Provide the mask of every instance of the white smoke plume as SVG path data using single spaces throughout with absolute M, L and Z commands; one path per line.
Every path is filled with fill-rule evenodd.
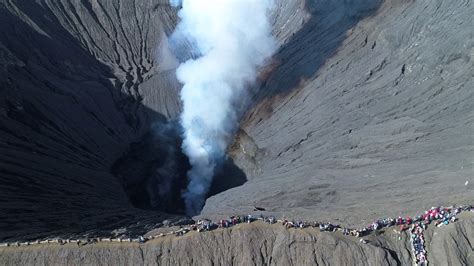
M 277 46 L 275 39 L 271 36 L 271 27 L 267 18 L 267 14 L 271 6 L 271 1 L 265 0 L 169 0 L 176 6 L 181 6 L 179 13 L 180 21 L 175 34 L 185 38 L 193 44 L 199 55 L 196 59 L 191 59 L 181 64 L 177 70 L 177 78 L 183 85 L 181 96 L 183 107 L 181 122 L 184 131 L 183 150 L 189 158 L 192 168 L 188 173 L 189 185 L 183 195 L 186 205 L 188 215 L 195 215 L 199 213 L 203 205 L 211 184 L 216 164 L 225 157 L 226 150 L 237 123 L 237 116 L 234 106 L 244 100 L 245 91 L 256 79 L 258 70 L 275 51 Z

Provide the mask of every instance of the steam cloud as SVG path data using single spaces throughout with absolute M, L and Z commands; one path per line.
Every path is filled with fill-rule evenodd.
M 257 71 L 274 52 L 277 46 L 275 40 L 271 34 L 271 28 L 267 18 L 267 13 L 272 3 L 268 0 L 170 0 L 171 4 L 182 7 L 179 13 L 181 20 L 174 35 L 185 39 L 192 44 L 196 57 L 181 64 L 177 70 L 177 78 L 183 85 L 181 96 L 183 107 L 181 122 L 184 131 L 183 150 L 189 158 L 192 167 L 188 174 L 189 185 L 183 195 L 186 205 L 187 215 L 195 215 L 199 213 L 204 203 L 212 181 L 216 164 L 224 158 L 227 147 L 237 124 L 237 117 L 235 106 L 240 104 L 244 101 L 246 88 L 256 80 Z

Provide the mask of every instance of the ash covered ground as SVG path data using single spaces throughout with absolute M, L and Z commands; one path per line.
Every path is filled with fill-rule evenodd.
M 272 32 L 280 44 L 271 64 L 252 89 L 252 100 L 243 117 L 225 163 L 219 168 L 201 215 L 210 218 L 251 213 L 255 205 L 265 207 L 269 214 L 305 219 L 324 219 L 351 225 L 363 224 L 376 218 L 417 212 L 433 206 L 456 204 L 474 204 L 474 78 L 473 1 L 404 1 L 400 0 L 340 1 L 276 1 L 271 16 Z M 120 227 L 131 227 L 140 232 L 168 220 L 174 222 L 184 221 L 183 202 L 180 193 L 185 186 L 189 163 L 180 150 L 179 127 L 173 127 L 181 112 L 180 87 L 174 71 L 182 59 L 170 53 L 167 40 L 178 23 L 177 10 L 164 1 L 94 1 L 46 0 L 24 1 L 0 0 L 0 239 L 9 240 L 84 233 L 104 234 Z

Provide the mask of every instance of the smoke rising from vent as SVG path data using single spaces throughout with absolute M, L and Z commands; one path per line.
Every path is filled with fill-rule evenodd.
M 170 0 L 171 4 L 182 7 L 179 13 L 180 22 L 174 34 L 175 38 L 184 38 L 192 45 L 194 58 L 182 63 L 177 70 L 177 78 L 183 85 L 181 96 L 183 107 L 181 122 L 184 132 L 183 150 L 189 158 L 192 168 L 188 173 L 189 186 L 183 194 L 188 215 L 195 215 L 199 213 L 203 205 L 211 184 L 216 164 L 224 158 L 227 147 L 237 124 L 237 115 L 234 107 L 241 104 L 245 97 L 245 89 L 255 81 L 257 75 L 257 71 L 274 52 L 277 46 L 275 40 L 271 34 L 271 27 L 266 17 L 272 2 L 264 0 Z

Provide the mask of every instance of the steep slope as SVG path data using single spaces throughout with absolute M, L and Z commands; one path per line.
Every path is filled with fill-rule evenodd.
M 251 110 L 242 122 L 241 130 L 231 151 L 236 162 L 247 174 L 248 182 L 242 186 L 217 195 L 207 200 L 202 216 L 249 212 L 254 205 L 265 207 L 268 211 L 280 215 L 338 220 L 347 224 L 360 224 L 384 215 L 395 216 L 440 204 L 473 203 L 474 113 L 473 31 L 474 21 L 470 18 L 474 8 L 472 1 L 384 1 L 380 6 L 370 1 L 352 1 L 332 5 L 327 1 L 315 1 L 309 28 L 304 27 L 284 45 L 276 57 L 281 62 L 261 87 L 256 97 L 264 99 Z
M 179 111 L 177 96 L 178 83 L 174 77 L 171 60 L 158 64 L 156 60 L 156 48 L 159 41 L 166 38 L 166 31 L 170 32 L 174 24 L 176 12 L 162 1 L 152 1 L 136 5 L 134 1 L 7 1 L 0 1 L 0 51 L 1 57 L 0 80 L 0 196 L 0 239 L 19 237 L 33 238 L 56 233 L 108 229 L 138 221 L 150 221 L 155 223 L 167 217 L 164 213 L 138 211 L 132 207 L 119 180 L 110 173 L 110 167 L 127 149 L 130 143 L 136 141 L 149 130 L 152 123 L 176 116 Z

